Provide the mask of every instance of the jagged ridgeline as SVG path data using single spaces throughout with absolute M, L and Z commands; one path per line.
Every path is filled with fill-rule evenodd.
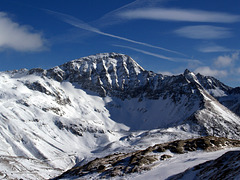
M 184 75 L 174 76 L 166 76 L 145 70 L 129 56 L 123 54 L 113 53 L 105 53 L 90 56 L 74 60 L 48 70 L 39 69 L 33 69 L 29 71 L 30 74 L 35 73 L 44 75 L 55 79 L 60 82 L 68 80 L 67 81 L 80 84 L 82 88 L 88 89 L 98 93 L 103 97 L 107 95 L 119 97 L 123 99 L 128 98 L 132 98 L 144 96 L 152 99 L 157 98 L 161 95 L 165 95 L 167 90 L 171 94 L 178 93 L 176 94 L 187 93 L 191 94 L 194 87 L 189 84 L 190 77 L 186 78 L 187 74 L 191 74 L 190 70 L 185 71 Z M 217 87 L 224 91 L 228 91 L 232 89 L 212 77 L 206 77 L 199 74 L 197 76 L 206 89 L 214 89 Z

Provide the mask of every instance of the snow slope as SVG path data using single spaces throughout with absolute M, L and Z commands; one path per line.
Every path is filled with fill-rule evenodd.
M 164 162 L 160 164 L 152 170 L 147 172 L 143 172 L 142 174 L 135 174 L 129 177 L 127 177 L 124 179 L 139 180 L 154 179 L 159 180 L 163 180 L 168 179 L 166 180 L 171 180 L 175 179 L 172 176 L 182 172 L 188 169 L 205 162 L 208 161 L 217 159 L 225 153 L 229 151 L 239 151 L 240 149 L 240 148 L 229 148 L 231 149 L 226 149 L 218 151 L 212 152 L 202 152 L 200 151 L 196 152 L 192 152 L 185 154 L 181 154 L 173 158 L 168 159 Z M 184 179 L 188 180 L 192 180 L 195 178 L 194 174 L 187 174 L 183 177 L 177 177 L 177 180 Z M 121 178 L 117 178 L 115 179 L 119 179 Z
M 240 166 L 240 153 L 239 149 L 234 149 L 231 151 L 229 151 L 224 154 L 216 159 L 207 161 L 207 162 L 198 165 L 194 167 L 183 172 L 168 178 L 170 180 L 182 180 L 187 179 L 185 180 L 196 179 L 194 180 L 203 179 L 209 180 L 212 179 L 233 179 L 237 180 L 240 178 L 240 174 L 239 170 Z
M 120 135 L 114 131 L 128 130 L 127 126 L 115 122 L 109 118 L 109 114 L 106 108 L 104 107 L 105 103 L 103 99 L 99 97 L 91 95 L 87 95 L 84 91 L 77 89 L 70 83 L 66 82 L 60 83 L 50 79 L 45 79 L 41 77 L 33 75 L 27 75 L 25 71 L 14 73 L 0 73 L 0 104 L 1 109 L 0 118 L 0 141 L 1 147 L 0 151 L 1 155 L 12 156 L 20 156 L 47 161 L 51 166 L 64 169 L 73 165 L 85 156 L 91 154 L 91 151 L 100 144 L 103 145 L 113 141 L 118 140 Z M 34 86 L 29 88 L 30 84 Z

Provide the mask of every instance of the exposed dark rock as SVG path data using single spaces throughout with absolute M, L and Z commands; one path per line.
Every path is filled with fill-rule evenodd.
M 103 129 L 100 129 L 94 128 L 90 126 L 84 126 L 81 124 L 63 124 L 60 120 L 56 120 L 54 123 L 60 130 L 64 130 L 64 129 L 70 132 L 75 135 L 79 136 L 83 136 L 83 133 L 86 132 L 93 133 L 97 133 L 101 134 L 105 133 Z
M 34 68 L 28 71 L 28 73 L 29 75 L 34 74 L 40 75 L 44 75 L 46 70 L 45 70 L 41 68 Z
M 15 101 L 19 104 L 21 104 L 27 107 L 31 106 L 26 102 L 27 101 L 20 99 L 22 100 Z
M 50 85 L 52 84 L 46 83 L 46 85 L 42 84 L 41 83 L 37 81 L 33 82 L 26 81 L 25 84 L 29 89 L 36 91 L 38 91 L 45 94 L 50 96 L 55 97 L 55 101 L 60 105 L 64 105 L 69 104 L 70 106 L 71 102 L 70 100 L 69 97 L 65 96 L 64 91 L 60 89 L 55 89 Z M 46 88 L 46 87 L 50 87 L 51 89 L 51 91 Z
M 168 159 L 172 157 L 173 156 L 165 154 L 161 156 L 160 159 L 160 160 L 164 160 Z

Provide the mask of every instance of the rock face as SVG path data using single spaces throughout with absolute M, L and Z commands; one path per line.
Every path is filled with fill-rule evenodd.
M 108 53 L 104 54 L 100 54 L 79 59 L 71 61 L 60 66 L 51 69 L 47 71 L 47 76 L 54 78 L 59 81 L 69 80 L 68 81 L 80 84 L 82 88 L 97 92 L 100 96 L 112 95 L 125 98 L 129 95 L 131 97 L 135 97 L 139 95 L 138 91 L 142 90 L 146 87 L 148 82 L 146 78 L 150 77 L 149 73 L 137 64 L 133 59 L 126 55 L 119 54 L 113 53 Z
M 174 76 L 166 76 L 145 70 L 130 57 L 126 55 L 114 53 L 107 53 L 103 54 L 99 54 L 82 58 L 68 62 L 64 64 L 42 72 L 43 74 L 60 82 L 65 81 L 69 81 L 73 83 L 78 83 L 82 88 L 97 92 L 101 96 L 114 96 L 122 99 L 131 98 L 139 98 L 146 97 L 150 99 L 157 99 L 161 96 L 172 96 L 173 100 L 177 101 L 178 97 L 173 96 L 183 93 L 191 95 L 193 88 L 197 88 L 195 84 L 190 84 L 194 80 L 190 71 L 185 71 L 184 75 Z M 37 69 L 37 73 L 41 70 Z M 33 73 L 34 69 L 30 71 Z

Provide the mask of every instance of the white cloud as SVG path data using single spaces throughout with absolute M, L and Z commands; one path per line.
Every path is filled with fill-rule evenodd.
M 43 49 L 44 47 L 44 40 L 41 35 L 41 34 L 33 32 L 32 33 L 32 29 L 28 26 L 21 25 L 17 23 L 12 21 L 7 15 L 6 13 L 0 12 L 0 48 L 3 49 L 8 48 L 13 49 L 17 51 L 38 51 Z
M 206 22 L 225 23 L 231 23 L 240 21 L 240 16 L 238 15 L 234 15 L 225 13 L 217 12 L 212 12 L 199 10 L 179 9 L 158 8 L 140 8 L 142 9 L 128 10 L 118 13 L 118 16 L 128 19 L 145 19 L 158 20 L 177 21 L 198 22 Z
M 193 72 L 198 73 L 208 76 L 223 77 L 227 76 L 227 71 L 223 70 L 221 70 L 211 69 L 211 68 L 207 66 L 202 66 L 204 67 L 199 67 Z
M 227 56 L 219 56 L 215 62 L 215 66 L 216 65 L 220 67 L 224 67 L 228 66 L 232 63 L 233 59 L 231 57 Z
M 199 25 L 197 26 L 186 26 L 181 28 L 174 31 L 176 34 L 180 36 L 189 38 L 194 39 L 218 39 L 227 38 L 232 36 L 230 29 L 222 27 L 213 26 L 207 25 Z
M 171 76 L 176 74 L 171 73 L 173 72 L 165 71 L 158 71 L 159 74 Z
M 236 60 L 239 59 L 239 55 L 240 51 L 236 51 L 236 52 L 232 54 L 232 59 Z
M 227 52 L 232 51 L 232 50 L 225 47 L 214 44 L 207 44 L 209 45 L 205 45 L 198 48 L 197 50 L 204 53 L 208 53 L 219 52 Z
M 230 55 L 226 55 L 220 56 L 215 60 L 214 64 L 218 67 L 226 67 L 234 64 L 234 60 L 235 62 L 238 58 L 239 60 L 239 52 L 237 52 L 239 51 L 235 52 Z

